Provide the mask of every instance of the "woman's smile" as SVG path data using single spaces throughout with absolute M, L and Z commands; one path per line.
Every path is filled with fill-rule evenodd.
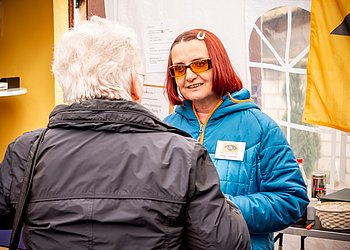
M 186 87 L 189 89 L 192 89 L 197 88 L 203 85 L 205 83 L 194 83 L 196 84 L 192 84 Z

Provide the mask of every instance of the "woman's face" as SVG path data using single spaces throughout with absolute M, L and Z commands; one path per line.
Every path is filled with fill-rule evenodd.
M 175 77 L 175 80 L 180 92 L 184 98 L 193 102 L 196 107 L 204 105 L 206 106 L 210 103 L 217 103 L 218 99 L 220 99 L 217 94 L 212 91 L 212 84 L 213 74 L 212 69 L 202 72 L 195 74 L 188 66 L 185 75 L 180 77 Z M 204 59 L 209 58 L 208 51 L 205 42 L 195 39 L 188 41 L 182 41 L 178 44 L 174 45 L 171 51 L 171 56 L 173 65 L 180 64 L 187 65 L 199 59 Z

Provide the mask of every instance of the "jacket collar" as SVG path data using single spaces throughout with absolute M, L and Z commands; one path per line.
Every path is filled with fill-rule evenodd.
M 231 113 L 235 113 L 241 111 L 249 109 L 260 109 L 253 100 L 250 95 L 250 93 L 247 89 L 243 88 L 239 91 L 225 94 L 222 97 L 223 102 L 215 111 L 212 115 L 210 119 L 219 119 Z M 184 104 L 176 107 L 175 112 L 180 114 L 190 120 L 197 120 L 197 119 L 193 112 L 192 106 L 192 102 L 188 100 L 184 100 Z
M 70 105 L 57 105 L 50 114 L 48 128 L 65 128 L 91 130 L 116 132 L 120 133 L 141 132 L 171 132 L 190 137 L 188 134 L 169 125 L 163 122 L 143 106 L 131 101 L 121 100 L 95 99 L 91 99 L 78 103 L 74 103 Z

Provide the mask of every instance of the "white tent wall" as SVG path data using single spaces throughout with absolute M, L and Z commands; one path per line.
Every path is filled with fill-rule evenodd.
M 177 1 L 159 0 L 149 0 L 145 1 L 127 0 L 110 1 L 106 0 L 106 14 L 107 18 L 126 23 L 135 28 L 141 41 L 142 46 L 146 43 L 144 31 L 145 26 L 151 23 L 163 25 L 167 27 L 171 26 L 173 30 L 173 39 L 183 31 L 194 28 L 202 28 L 210 30 L 218 36 L 223 42 L 230 56 L 232 63 L 244 81 L 247 79 L 245 65 L 247 66 L 244 47 L 246 43 L 244 39 L 245 28 L 244 23 L 244 16 L 245 0 L 239 0 L 231 1 L 227 0 L 223 1 L 199 0 L 188 1 L 182 0 Z M 164 72 L 161 72 L 164 79 L 164 73 L 166 68 L 164 68 Z M 114 7 L 110 8 L 110 2 Z M 108 10 L 113 9 L 113 11 Z

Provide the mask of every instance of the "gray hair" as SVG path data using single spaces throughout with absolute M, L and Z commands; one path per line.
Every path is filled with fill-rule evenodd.
M 52 69 L 56 79 L 62 88 L 64 101 L 68 103 L 79 102 L 83 100 L 97 98 L 121 99 L 132 100 L 130 93 L 132 73 L 141 73 L 142 69 L 142 59 L 137 42 L 136 34 L 132 29 L 117 23 L 96 16 L 92 16 L 90 21 L 84 21 L 72 29 L 64 33 L 55 47 Z

